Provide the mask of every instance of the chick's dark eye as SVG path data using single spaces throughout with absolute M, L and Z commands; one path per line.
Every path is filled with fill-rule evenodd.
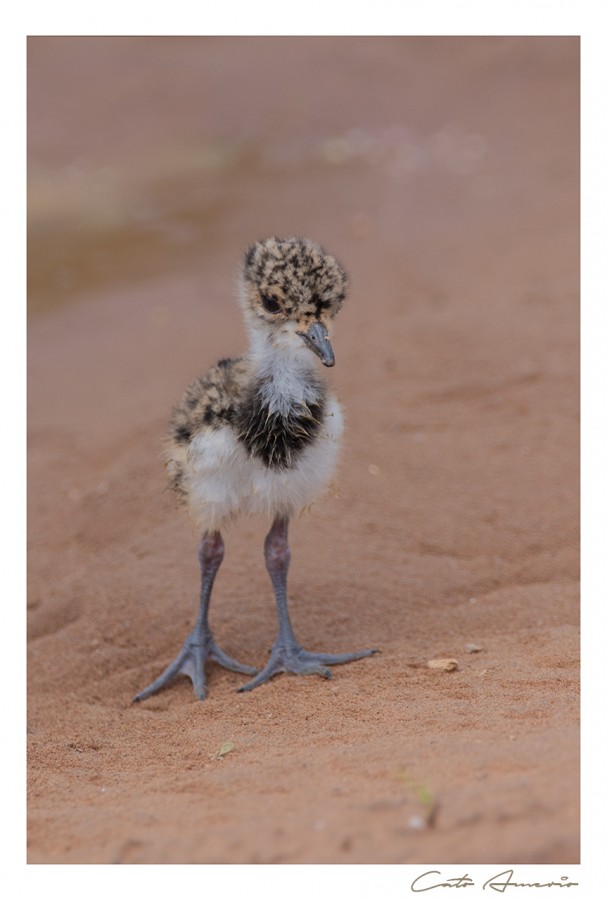
M 280 305 L 277 300 L 272 297 L 265 295 L 261 295 L 261 301 L 263 306 L 265 310 L 271 313 L 277 313 L 280 309 Z

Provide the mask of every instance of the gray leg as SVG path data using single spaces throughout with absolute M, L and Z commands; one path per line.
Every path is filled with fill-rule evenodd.
M 200 700 L 205 698 L 205 663 L 207 659 L 213 660 L 225 668 L 239 673 L 252 675 L 258 670 L 241 664 L 224 653 L 215 642 L 208 623 L 208 614 L 212 588 L 214 580 L 224 555 L 224 545 L 220 532 L 204 533 L 200 546 L 199 555 L 201 571 L 201 585 L 199 614 L 192 632 L 185 642 L 181 652 L 158 678 L 134 697 L 134 701 L 144 700 L 170 683 L 178 674 L 186 675 L 192 680 L 196 695 Z
M 266 566 L 273 585 L 278 617 L 278 635 L 270 654 L 269 661 L 265 667 L 256 677 L 239 689 L 239 691 L 249 691 L 268 680 L 276 674 L 286 671 L 302 675 L 317 674 L 325 678 L 331 678 L 332 674 L 326 666 L 345 663 L 375 654 L 378 650 L 364 650 L 340 654 L 314 653 L 303 650 L 296 640 L 289 617 L 287 601 L 287 574 L 291 555 L 288 543 L 288 520 L 277 516 L 265 540 L 264 549 Z

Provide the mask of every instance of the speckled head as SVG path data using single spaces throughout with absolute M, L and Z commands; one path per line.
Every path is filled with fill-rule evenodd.
M 245 253 L 242 275 L 241 301 L 247 323 L 253 336 L 261 337 L 275 348 L 295 352 L 306 346 L 313 351 L 326 366 L 333 366 L 334 359 L 329 337 L 331 322 L 344 301 L 348 282 L 346 273 L 340 263 L 315 242 L 304 238 L 281 239 L 273 237 L 253 244 Z

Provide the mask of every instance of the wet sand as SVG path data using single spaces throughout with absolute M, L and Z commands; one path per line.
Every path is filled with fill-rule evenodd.
M 30 260 L 29 394 L 29 862 L 40 863 L 573 863 L 579 861 L 578 194 L 578 41 L 566 38 L 506 39 L 93 39 L 35 38 L 29 42 Z M 297 634 L 306 648 L 333 651 L 379 646 L 382 655 L 335 669 L 332 681 L 283 675 L 248 695 L 234 693 L 244 678 L 210 664 L 208 700 L 197 702 L 187 679 L 135 707 L 129 700 L 173 658 L 196 618 L 198 583 L 195 533 L 167 490 L 160 455 L 169 410 L 187 384 L 218 358 L 242 352 L 246 341 L 234 297 L 234 273 L 244 246 L 268 234 L 305 234 L 325 244 L 348 267 L 353 289 L 336 323 L 336 368 L 327 374 L 347 409 L 347 434 L 336 488 L 292 527 L 291 608 Z M 210 616 L 219 644 L 239 660 L 262 664 L 275 634 L 275 614 L 261 550 L 267 522 L 250 519 L 230 529 Z M 432 670 L 426 663 L 435 658 L 457 658 L 456 671 Z

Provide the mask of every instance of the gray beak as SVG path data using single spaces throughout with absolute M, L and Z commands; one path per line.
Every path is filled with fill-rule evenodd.
M 302 338 L 306 344 L 320 359 L 325 366 L 330 367 L 335 366 L 335 358 L 332 346 L 330 342 L 326 328 L 321 322 L 314 322 L 306 331 L 297 332 Z

